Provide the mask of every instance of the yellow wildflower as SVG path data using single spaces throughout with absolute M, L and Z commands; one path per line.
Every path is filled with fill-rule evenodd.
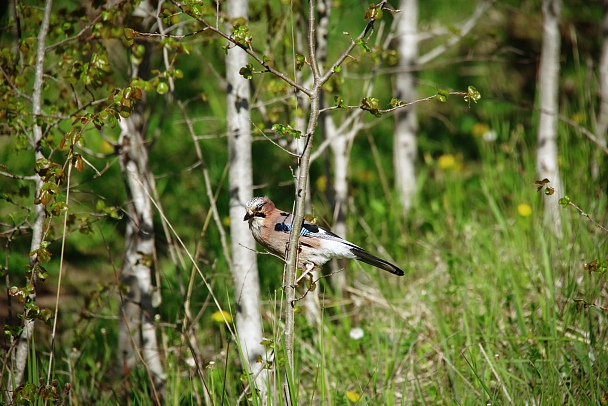
M 232 321 L 232 317 L 230 313 L 224 310 L 218 310 L 211 315 L 211 319 L 215 322 L 220 323 L 224 323 L 224 319 L 226 322 L 231 323 Z
M 346 396 L 349 401 L 353 403 L 356 403 L 360 401 L 361 400 L 361 396 L 359 393 L 352 391 L 346 391 Z
M 443 154 L 438 158 L 437 163 L 439 168 L 445 171 L 455 169 L 457 163 L 456 160 L 455 156 L 452 154 Z
M 522 217 L 527 217 L 531 215 L 532 214 L 532 210 L 531 206 L 525 203 L 522 203 L 517 206 L 517 208 L 518 214 Z

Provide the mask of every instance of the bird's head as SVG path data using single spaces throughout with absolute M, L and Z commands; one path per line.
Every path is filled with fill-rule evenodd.
M 244 221 L 245 221 L 257 218 L 261 220 L 265 218 L 275 207 L 273 203 L 269 198 L 265 197 L 255 197 L 247 202 L 246 207 L 246 213 L 244 217 Z

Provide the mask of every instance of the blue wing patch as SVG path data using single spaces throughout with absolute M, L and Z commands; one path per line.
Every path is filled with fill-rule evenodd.
M 284 223 L 279 223 L 275 224 L 275 231 L 284 232 L 290 232 L 291 230 L 291 225 Z
M 319 232 L 319 227 L 313 224 L 304 223 L 300 231 L 300 236 L 309 237 Z M 280 232 L 291 232 L 292 228 L 290 224 L 282 222 L 275 224 L 274 230 Z

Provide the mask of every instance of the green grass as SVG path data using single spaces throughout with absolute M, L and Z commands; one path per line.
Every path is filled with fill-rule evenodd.
M 350 210 L 360 214 L 359 222 L 351 215 L 349 238 L 373 250 L 380 245 L 407 271 L 402 279 L 353 262 L 348 264 L 348 296 L 341 300 L 324 293 L 322 325 L 309 327 L 303 314 L 297 316 L 294 397 L 299 403 L 350 405 L 349 397 L 360 396 L 360 404 L 502 404 L 527 401 L 542 404 L 579 404 L 604 402 L 607 367 L 605 317 L 605 275 L 585 272 L 583 263 L 604 259 L 607 235 L 572 210 L 564 209 L 565 237 L 560 241 L 543 229 L 541 195 L 535 188 L 534 155 L 527 143 L 502 124 L 497 144 L 479 144 L 479 160 L 462 159 L 462 166 L 441 170 L 436 159 L 420 162 L 420 191 L 415 208 L 405 220 L 395 215 L 395 196 L 388 196 L 389 207 L 373 203 L 386 201 L 378 182 L 361 186 Z M 143 367 L 132 371 L 128 379 L 119 378 L 120 367 L 112 354 L 116 339 L 117 294 L 111 279 L 82 292 L 93 299 L 86 302 L 87 311 L 64 315 L 56 347 L 57 358 L 53 373 L 61 393 L 65 384 L 70 381 L 71 392 L 61 398 L 91 404 L 151 404 L 149 379 Z M 164 258 L 161 339 L 167 374 L 167 404 L 190 404 L 208 400 L 214 404 L 234 404 L 243 392 L 248 378 L 242 375 L 239 352 L 223 326 L 211 321 L 211 315 L 216 309 L 202 285 L 194 290 L 193 311 L 202 313 L 194 336 L 201 364 L 193 367 L 187 335 L 180 334 L 183 315 L 176 276 Z M 586 178 L 586 161 L 593 148 L 581 148 L 576 152 L 569 149 L 561 165 L 571 198 L 600 223 L 605 223 L 605 199 Z M 264 258 L 264 271 L 273 274 L 263 278 L 265 338 L 277 338 L 275 365 L 280 368 L 270 384 L 280 388 L 284 379 L 280 319 L 280 261 Z M 30 367 L 29 383 L 37 386 L 39 376 L 47 370 L 48 327 L 37 326 L 36 359 Z M 208 267 L 216 295 L 225 309 L 232 308 L 230 278 L 223 266 Z M 522 216 L 517 210 L 521 203 L 533 208 L 530 216 Z M 349 335 L 355 327 L 363 330 L 363 337 L 355 340 Z M 371 226 L 372 234 L 365 234 L 361 221 Z M 247 394 L 241 402 L 258 403 Z
M 542 192 L 535 191 L 535 113 L 509 102 L 509 90 L 519 95 L 501 71 L 470 82 L 482 91 L 481 104 L 468 109 L 461 100 L 421 105 L 420 155 L 417 167 L 419 192 L 407 218 L 401 218 L 398 199 L 391 187 L 392 119 L 386 119 L 354 142 L 349 176 L 352 201 L 349 207 L 348 239 L 376 253 L 386 252 L 407 272 L 402 279 L 354 261 L 347 263 L 347 297 L 336 299 L 330 292 L 327 280 L 321 280 L 322 324 L 309 326 L 303 313 L 296 315 L 295 381 L 290 382 L 294 404 L 350 405 L 607 404 L 606 274 L 586 272 L 583 264 L 596 260 L 605 261 L 608 235 L 571 208 L 563 209 L 564 238 L 560 240 L 546 232 L 542 220 Z M 149 377 L 143 365 L 122 376 L 124 369 L 116 357 L 119 271 L 124 247 L 124 220 L 98 219 L 91 226 L 92 234 L 82 235 L 74 231 L 69 235 L 52 379 L 57 380 L 58 398 L 64 404 L 147 405 L 153 403 Z M 191 273 L 190 264 L 178 272 L 169 260 L 165 238 L 157 232 L 162 304 L 159 310 L 159 341 L 167 374 L 166 405 L 263 403 L 246 390 L 252 377 L 243 376 L 241 355 L 225 326 L 212 320 L 212 314 L 218 310 L 196 272 L 192 299 L 193 328 L 185 318 L 179 282 L 187 286 Z M 223 310 L 234 310 L 232 279 L 221 251 L 215 223 L 203 229 L 210 210 L 199 170 L 184 170 L 197 160 L 178 116 L 171 110 L 162 123 L 154 116 L 150 126 L 162 125 L 163 135 L 152 148 L 150 160 L 166 214 L 192 253 L 199 247 L 197 259 Z M 575 130 L 561 123 L 559 131 L 561 168 L 566 194 L 598 223 L 607 224 L 605 170 L 598 181 L 591 180 L 589 166 L 595 158 L 595 147 Z M 282 263 L 272 256 L 259 255 L 264 336 L 274 344 L 267 347 L 275 351 L 269 387 L 278 389 L 272 404 L 283 404 L 286 350 L 282 344 Z M 254 142 L 254 181 L 265 186 L 255 193 L 270 195 L 280 208 L 289 209 L 292 197 L 292 159 L 267 142 Z M 72 195 L 73 209 L 84 216 L 102 195 L 107 206 L 123 205 L 126 199 L 116 161 L 103 178 L 93 179 L 91 171 L 74 175 L 80 193 Z M 47 379 L 51 328 L 37 322 L 24 390 L 34 404 L 44 404 L 38 392 Z M 219 191 L 218 207 L 222 217 L 228 216 L 229 189 L 222 176 L 228 158 L 223 138 L 203 141 L 204 151 L 214 188 Z M 19 186 L 29 186 L 29 195 L 16 197 L 16 206 L 2 201 L 0 214 L 5 219 L 26 217 L 33 193 L 30 183 L 0 177 L 3 192 L 18 196 Z M 421 74 L 421 93 L 440 87 L 467 87 L 458 71 L 444 66 Z M 27 237 L 11 241 L 7 284 L 21 286 L 30 240 Z M 17 173 L 29 174 L 32 165 L 30 150 L 14 154 L 14 140 L 1 140 L 0 160 Z M 52 297 L 57 284 L 60 228 L 53 226 L 51 279 L 39 285 L 39 300 Z M 224 104 L 218 96 L 192 107 L 191 116 L 223 117 Z M 311 192 L 315 215 L 330 224 L 333 210 L 319 189 Z M 563 110 L 568 116 L 595 110 L 581 95 L 568 100 Z M 469 134 L 476 123 L 486 124 L 498 133 L 496 142 L 485 142 Z M 207 80 L 190 86 L 184 81 L 177 82 L 189 96 L 201 91 L 212 96 L 218 90 Z M 222 132 L 223 121 L 195 123 L 197 135 Z M 327 172 L 322 158 L 313 165 L 311 184 Z M 184 69 L 193 84 L 203 71 L 197 64 Z M 456 166 L 446 169 L 438 165 L 442 155 L 454 156 Z M 586 71 L 567 72 L 582 90 Z M 387 79 L 378 83 L 378 94 L 389 95 L 390 85 Z M 102 141 L 88 133 L 87 145 L 96 151 Z M 360 95 L 345 85 L 344 98 L 360 100 Z M 354 33 L 361 22 L 353 18 L 343 18 Z M 105 161 L 92 158 L 90 162 L 103 169 Z M 362 330 L 362 338 L 351 338 L 351 333 Z M 435 117 L 450 117 L 450 126 Z M 585 113 L 581 123 L 593 122 Z M 344 7 L 346 17 L 356 12 Z

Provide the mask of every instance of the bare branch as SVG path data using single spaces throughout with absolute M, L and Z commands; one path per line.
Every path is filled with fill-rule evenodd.
M 34 181 L 37 179 L 37 176 L 30 176 L 16 175 L 9 172 L 1 171 L 0 172 L 0 176 L 3 176 L 9 178 L 21 180 Z
M 97 23 L 101 18 L 102 16 L 100 13 L 96 18 L 83 27 L 80 32 L 73 36 L 68 38 L 66 38 L 57 43 L 50 45 L 46 47 L 45 52 L 48 52 L 52 50 L 57 47 L 64 45 L 64 44 L 77 39 L 83 35 L 84 33 L 90 29 L 90 27 Z
M 266 135 L 264 131 L 257 126 L 254 122 L 250 120 L 252 125 L 256 127 L 266 139 L 279 148 L 290 155 L 295 157 L 299 157 L 300 155 L 289 150 L 285 148 L 276 142 Z
M 23 93 L 11 82 L 10 78 L 1 65 L 0 66 L 0 71 L 4 77 L 6 81 L 6 82 L 18 96 L 27 100 L 31 102 L 32 98 L 29 96 Z
M 431 50 L 425 54 L 420 56 L 417 61 L 418 65 L 422 66 L 436 58 L 454 46 L 472 30 L 481 16 L 491 7 L 496 0 L 480 0 L 477 5 L 475 10 L 470 18 L 462 24 L 458 35 L 454 36 L 444 43 Z

